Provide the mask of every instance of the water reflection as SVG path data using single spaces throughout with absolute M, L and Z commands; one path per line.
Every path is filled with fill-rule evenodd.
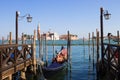
M 65 74 L 66 72 L 64 79 L 62 80 L 72 80 L 72 65 L 70 64 L 68 64 L 66 70 Z
M 57 73 L 53 76 L 52 76 L 46 80 L 64 80 L 66 73 L 66 68 Z

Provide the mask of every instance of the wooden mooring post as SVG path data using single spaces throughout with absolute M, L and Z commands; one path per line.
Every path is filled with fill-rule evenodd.
M 96 42 L 97 50 L 97 64 L 99 61 L 99 31 L 96 32 L 97 38 Z
M 100 62 L 99 57 L 99 31 L 96 31 L 97 38 L 96 42 L 97 50 L 97 58 L 96 69 L 97 75 L 96 73 L 97 77 L 97 80 L 99 80 L 99 60 Z
M 119 31 L 117 31 L 117 33 L 118 43 L 118 45 L 120 40 L 119 37 Z
M 92 56 L 93 64 L 93 71 L 94 69 L 94 65 L 95 67 L 94 62 L 94 49 L 95 51 L 94 46 L 94 32 L 92 32 L 92 47 L 93 51 L 91 52 L 93 52 Z
M 22 33 L 22 44 L 24 44 L 24 33 Z
M 89 62 L 91 59 L 90 48 L 90 32 L 88 35 L 88 46 L 89 58 Z
M 33 41 L 33 63 L 34 67 L 33 65 L 33 70 L 36 76 L 36 66 L 37 68 L 36 63 L 36 30 L 34 30 L 34 34 Z
M 120 79 L 120 51 L 119 38 L 119 31 L 117 31 L 118 41 L 119 48 L 117 49 L 119 49 L 118 54 L 119 52 L 118 57 L 118 79 Z
M 4 44 L 4 37 L 2 37 L 2 44 Z
M 67 54 L 68 59 L 67 62 L 68 62 L 67 67 L 69 68 L 66 68 L 70 70 L 66 70 L 70 72 L 67 72 L 71 74 L 67 75 L 67 79 L 69 76 L 70 80 L 71 80 L 72 76 L 71 72 L 72 73 L 71 67 L 72 69 L 72 60 L 71 47 L 71 36 L 68 30 L 68 34 L 67 47 L 67 52 L 68 56 Z
M 45 55 L 46 53 L 45 57 L 46 61 L 46 66 L 48 66 L 48 58 L 47 47 L 47 35 L 45 33 Z
M 40 54 L 41 56 L 40 55 L 42 62 L 43 60 L 43 36 L 41 34 L 40 37 L 41 35 L 40 40 Z
M 54 43 L 55 45 L 54 36 L 54 32 L 53 35 L 53 44 L 52 42 L 53 48 L 53 59 L 55 56 L 55 48 Z
M 48 53 L 47 48 L 47 34 L 45 34 L 47 33 L 43 34 L 44 40 L 43 49 L 43 53 L 45 53 L 45 64 L 47 67 L 48 63 L 48 55 L 47 51 Z
M 68 58 L 67 62 L 69 63 L 70 54 L 69 56 L 70 48 L 70 39 L 69 35 L 70 37 L 69 31 L 67 32 L 68 36 L 67 47 L 67 55 L 68 53 L 67 58 Z
M 9 35 L 9 44 L 12 44 L 12 32 L 10 32 Z
M 83 36 L 83 48 L 84 58 L 85 56 L 85 38 Z
M 69 63 L 71 64 L 72 55 L 71 54 L 71 36 L 68 30 L 68 41 L 67 45 L 68 53 L 69 57 L 68 55 Z
M 72 59 L 71 54 L 71 37 L 69 31 L 68 32 L 68 36 L 67 47 L 68 59 L 68 63 L 72 64 L 71 63 L 71 57 Z
M 95 51 L 94 46 L 94 32 L 92 32 L 92 45 L 93 49 L 92 47 L 93 51 L 92 57 L 93 59 L 93 64 L 94 62 L 94 49 Z

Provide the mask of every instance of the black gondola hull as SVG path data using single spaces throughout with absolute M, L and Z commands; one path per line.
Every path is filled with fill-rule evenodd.
M 63 63 L 53 63 L 49 66 L 48 67 L 44 67 L 42 68 L 44 77 L 47 78 L 48 78 L 55 75 L 57 73 L 64 69 L 67 63 L 65 62 Z

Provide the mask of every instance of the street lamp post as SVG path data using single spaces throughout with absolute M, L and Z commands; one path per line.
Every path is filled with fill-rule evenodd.
M 104 51 L 103 38 L 103 15 L 105 19 L 108 20 L 109 19 L 111 14 L 109 14 L 107 10 L 105 12 L 102 7 L 101 9 L 100 7 L 100 22 L 101 34 L 101 51 L 102 55 L 101 53 L 102 61 L 103 64 L 104 60 L 103 62 L 104 55 Z
M 19 14 L 17 10 L 16 12 L 16 44 L 18 44 L 18 18 Z
M 16 13 L 16 44 L 18 44 L 18 22 L 19 14 L 20 14 L 17 10 Z M 32 17 L 29 15 L 31 14 L 27 14 L 27 15 L 20 17 L 23 18 L 25 17 L 27 18 L 27 22 L 31 22 L 32 21 Z M 26 17 L 26 16 L 27 16 L 28 17 Z

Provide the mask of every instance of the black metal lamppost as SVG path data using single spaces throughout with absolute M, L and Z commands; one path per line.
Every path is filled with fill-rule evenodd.
M 103 15 L 105 19 L 108 20 L 109 19 L 111 14 L 109 14 L 107 10 L 103 10 L 103 8 L 100 8 L 100 22 L 101 34 L 101 51 L 102 55 L 101 53 L 102 61 L 103 64 L 104 52 L 103 39 Z
M 31 22 L 32 20 L 32 16 L 31 18 L 30 14 L 26 14 L 25 16 L 19 16 L 20 14 L 20 12 L 16 11 L 16 44 L 18 44 L 18 20 L 20 18 L 18 17 L 23 18 L 25 17 L 27 18 L 27 22 Z M 27 17 L 26 17 L 26 16 L 27 16 Z

